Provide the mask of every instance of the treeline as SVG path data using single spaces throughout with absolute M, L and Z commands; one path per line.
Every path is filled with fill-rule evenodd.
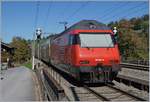
M 25 62 L 29 60 L 30 60 L 31 56 L 31 42 L 33 41 L 22 39 L 24 38 L 19 37 L 15 37 L 12 39 L 12 43 L 11 41 L 10 46 L 14 47 L 15 49 L 13 57 L 13 62 L 18 63 L 20 64 Z
M 32 57 L 32 46 L 33 40 L 26 40 L 23 38 L 16 36 L 17 37 L 13 37 L 12 42 L 9 43 L 10 46 L 14 48 L 15 48 L 15 50 L 13 56 L 11 60 L 15 63 L 17 64 L 21 64 L 26 62 L 30 60 Z M 4 52 L 2 56 L 6 58 L 9 58 L 9 54 L 8 56 L 7 52 Z M 47 39 L 49 36 L 47 37 L 43 37 L 40 42 L 41 42 Z M 35 42 L 35 47 L 37 43 L 37 39 Z M 51 36 L 54 35 L 53 33 Z
M 122 55 L 122 60 L 148 60 L 149 56 L 149 16 L 148 14 L 143 16 L 142 17 L 129 19 L 130 20 L 124 19 L 123 19 L 119 21 L 109 23 L 108 26 L 110 26 L 113 30 L 113 27 L 117 27 L 118 29 L 118 41 L 121 57 Z

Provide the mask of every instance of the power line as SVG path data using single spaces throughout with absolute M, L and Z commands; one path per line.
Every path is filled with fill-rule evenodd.
M 79 12 L 81 8 L 82 8 L 86 6 L 86 4 L 88 4 L 90 2 L 88 1 L 82 4 L 79 8 L 78 8 L 69 16 L 68 19 L 66 19 L 66 20 L 62 21 L 65 24 L 65 28 L 67 27 L 66 24 L 69 23 L 67 21 L 72 18 L 73 16 L 76 15 L 78 11 Z M 60 22 L 59 22 L 60 25 Z M 64 22 L 65 22 L 65 23 Z M 66 23 L 67 22 L 67 23 Z
M 60 16 L 62 20 L 64 17 L 64 15 L 66 11 L 66 8 L 67 10 L 70 5 L 71 4 L 69 4 L 67 4 L 64 9 Z
M 34 31 L 36 29 L 38 21 L 38 17 L 39 11 L 40 2 L 38 1 L 37 0 L 36 9 L 35 19 L 34 26 Z
M 108 16 L 114 11 L 119 10 L 116 8 L 120 8 L 125 6 L 123 5 L 127 5 L 129 2 L 121 4 L 118 6 L 114 5 L 116 6 L 114 7 L 109 8 L 104 11 L 103 11 L 105 14 L 102 16 L 98 18 L 104 18 Z M 107 11 L 108 11 L 109 12 L 107 12 Z M 106 13 L 105 13 L 105 12 L 106 12 Z
M 88 1 L 84 3 L 72 13 L 73 14 L 69 16 L 67 20 L 71 19 L 71 18 L 77 14 L 80 10 L 81 9 L 86 6 L 89 2 L 90 1 Z
M 132 7 L 126 10 L 129 11 L 130 11 L 138 7 L 144 3 L 140 3 L 139 5 Z M 113 17 L 113 18 L 119 15 L 114 15 L 114 16 L 102 18 L 104 20 L 106 20 Z M 120 13 L 126 13 L 122 11 L 123 10 L 117 9 L 120 10 Z
M 48 9 L 46 15 L 46 17 L 43 24 L 44 24 L 44 29 L 46 27 L 49 17 L 52 6 L 52 0 L 51 3 L 49 3 Z
M 137 12 L 141 12 L 141 10 L 144 10 L 148 8 L 144 7 L 143 7 L 139 9 L 135 9 L 137 10 L 132 12 L 136 12 L 137 14 Z M 133 13 L 131 12 L 129 13 L 128 11 L 127 14 L 121 17 L 124 18 L 128 16 L 128 14 Z

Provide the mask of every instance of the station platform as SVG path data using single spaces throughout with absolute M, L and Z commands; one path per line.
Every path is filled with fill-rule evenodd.
M 37 101 L 37 96 L 38 98 L 36 91 L 36 84 L 34 80 L 35 75 L 34 77 L 33 72 L 33 71 L 23 66 L 20 67 L 12 68 L 5 70 L 2 71 L 0 75 L 1 76 L 0 85 L 1 86 L 0 89 L 1 94 L 0 95 L 0 100 L 1 102 L 6 101 Z

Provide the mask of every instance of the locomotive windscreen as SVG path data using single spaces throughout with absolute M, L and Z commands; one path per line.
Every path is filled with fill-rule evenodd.
M 79 34 L 80 41 L 81 47 L 114 47 L 113 39 L 112 38 L 110 34 L 81 34 L 83 33 Z

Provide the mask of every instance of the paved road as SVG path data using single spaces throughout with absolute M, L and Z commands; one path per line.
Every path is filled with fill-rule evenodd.
M 33 72 L 29 69 L 24 67 L 19 67 L 17 68 L 13 68 L 3 71 L 2 75 L 4 78 L 4 79 L 0 81 L 0 87 L 1 85 L 0 94 L 1 92 L 0 96 L 0 100 L 1 102 L 4 101 L 34 101 L 36 100 L 35 89 L 35 84 L 33 80 L 33 75 L 32 77 Z

